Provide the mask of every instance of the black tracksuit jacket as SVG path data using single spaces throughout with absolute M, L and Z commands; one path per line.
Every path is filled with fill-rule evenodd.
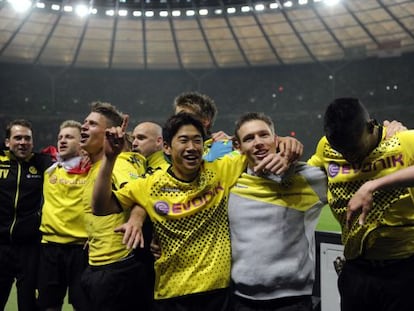
M 52 164 L 50 157 L 46 155 L 34 153 L 31 158 L 25 161 L 18 161 L 10 151 L 0 151 L 0 244 L 8 244 L 12 243 L 21 244 L 31 243 L 39 241 L 40 237 L 39 229 L 43 196 L 42 192 L 44 171 Z

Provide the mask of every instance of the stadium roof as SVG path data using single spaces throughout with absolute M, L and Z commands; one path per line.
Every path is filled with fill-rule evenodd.
M 0 0 L 0 62 L 85 68 L 129 69 L 197 69 L 247 67 L 314 62 L 372 57 L 398 56 L 402 53 L 414 51 L 414 0 L 342 0 L 335 4 L 329 0 L 257 1 L 149 0 L 97 0 L 81 1 L 58 0 L 54 1 Z M 27 3 L 26 11 L 20 6 Z M 84 4 L 83 10 L 77 4 Z

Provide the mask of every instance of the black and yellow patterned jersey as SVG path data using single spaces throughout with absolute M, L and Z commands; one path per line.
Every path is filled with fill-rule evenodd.
M 223 288 L 229 285 L 231 255 L 227 211 L 229 188 L 234 184 L 246 165 L 245 156 L 230 156 L 211 162 L 204 162 L 201 167 L 199 176 L 193 182 L 184 182 L 176 179 L 166 170 L 155 171 L 153 175 L 133 181 L 118 191 L 114 192 L 120 203 L 124 208 L 129 208 L 136 203 L 145 208 L 153 223 L 156 234 L 159 239 L 162 254 L 155 264 L 156 275 L 155 294 L 155 299 L 164 299 Z
M 347 259 L 351 259 L 361 256 L 368 259 L 391 259 L 404 258 L 414 254 L 414 205 L 410 194 L 411 188 L 396 188 L 389 190 L 375 192 L 373 208 L 368 215 L 365 225 L 359 226 L 357 216 L 348 229 L 346 225 L 346 215 L 347 203 L 362 184 L 369 180 L 378 178 L 414 164 L 414 131 L 405 131 L 397 134 L 389 139 L 385 140 L 385 129 L 382 134 L 382 139 L 378 146 L 367 156 L 361 165 L 351 165 L 337 152 L 331 147 L 325 136 L 319 141 L 316 152 L 307 163 L 324 168 L 328 177 L 328 201 L 332 211 L 342 228 L 342 241 L 345 247 L 344 253 Z
M 127 250 L 125 245 L 122 242 L 123 234 L 114 232 L 115 228 L 125 223 L 129 217 L 129 211 L 126 210 L 120 213 L 103 216 L 96 216 L 92 214 L 91 201 L 94 184 L 98 174 L 101 163 L 101 161 L 93 164 L 89 172 L 83 195 L 84 219 L 86 229 L 88 234 L 89 246 L 89 264 L 95 266 L 110 264 L 128 256 L 132 250 Z M 112 175 L 112 185 L 113 189 L 118 189 L 129 182 L 136 179 L 141 175 L 145 173 L 144 158 L 139 154 L 132 152 L 123 152 L 118 157 L 115 163 Z
M 159 169 L 167 168 L 170 164 L 167 160 L 162 150 L 161 150 L 152 154 L 146 158 L 146 169 L 148 173 L 151 173 L 156 170 Z
M 56 166 L 52 171 L 45 171 L 43 189 L 44 201 L 42 209 L 42 217 L 40 229 L 42 233 L 42 243 L 49 243 L 47 242 L 66 244 L 66 243 L 83 244 L 87 241 L 87 235 L 83 220 L 83 213 L 82 196 L 88 176 L 88 172 L 77 174 L 69 173 L 68 170 L 61 166 Z

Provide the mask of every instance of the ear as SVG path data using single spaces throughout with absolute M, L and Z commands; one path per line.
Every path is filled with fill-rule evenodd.
M 211 122 L 208 118 L 204 118 L 202 119 L 201 120 L 201 121 L 205 129 L 205 131 L 209 131 L 211 126 Z
M 158 136 L 156 140 L 157 145 L 162 146 L 163 144 L 163 138 L 160 136 Z
M 240 149 L 241 146 L 240 145 L 239 141 L 237 139 L 233 138 L 232 143 L 234 149 L 236 149 L 241 153 L 242 153 Z
M 5 145 L 8 149 L 10 146 L 10 142 L 9 138 L 6 138 L 5 141 Z
M 163 152 L 168 155 L 171 155 L 171 148 L 165 141 L 163 144 Z
M 378 125 L 377 121 L 374 119 L 370 119 L 368 122 L 367 126 L 368 130 L 369 133 L 373 133 L 375 126 Z

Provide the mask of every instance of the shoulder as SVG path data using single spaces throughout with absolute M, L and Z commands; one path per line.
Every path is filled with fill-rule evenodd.
M 308 178 L 315 179 L 326 179 L 326 174 L 324 170 L 322 168 L 310 165 L 304 162 L 298 162 L 295 167 L 295 173 L 301 175 L 302 175 Z
M 407 131 L 402 131 L 397 133 L 393 136 L 391 137 L 396 137 L 404 139 L 408 139 L 413 140 L 414 138 L 414 130 L 405 130 Z
M 51 166 L 53 162 L 52 157 L 48 154 L 38 153 L 34 153 L 32 158 L 31 158 L 29 162 L 33 163 L 41 167 L 44 172 L 48 167 L 50 167 Z

